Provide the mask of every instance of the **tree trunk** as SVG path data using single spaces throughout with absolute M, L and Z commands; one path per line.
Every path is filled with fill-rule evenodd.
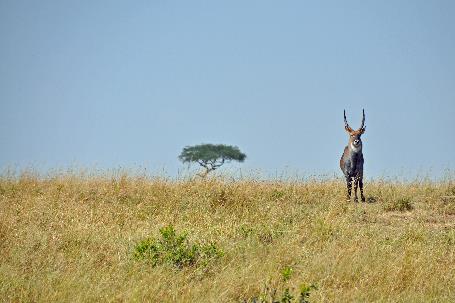
M 213 169 L 209 168 L 210 167 L 205 167 L 205 171 L 203 171 L 203 172 L 196 174 L 202 178 L 206 178 L 207 176 Z

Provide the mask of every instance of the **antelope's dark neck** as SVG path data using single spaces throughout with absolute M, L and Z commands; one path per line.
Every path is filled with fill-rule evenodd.
M 357 154 L 361 155 L 362 153 L 362 145 L 358 146 L 359 147 L 355 147 L 350 143 L 349 142 L 348 147 L 349 153 L 352 155 L 357 155 Z

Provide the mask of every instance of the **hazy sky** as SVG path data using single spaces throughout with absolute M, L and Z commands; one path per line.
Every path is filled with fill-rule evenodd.
M 348 138 L 343 127 L 343 109 L 347 109 L 348 119 L 353 129 L 360 126 L 362 107 L 366 113 L 366 133 L 364 137 L 365 176 L 430 174 L 437 177 L 445 169 L 455 169 L 455 1 L 132 1 L 0 1 L 0 168 L 32 166 L 41 170 L 78 166 L 103 168 L 146 167 L 151 171 L 165 170 L 171 175 L 186 167 L 176 159 L 184 146 L 202 143 L 223 143 L 236 145 L 249 156 L 244 164 L 233 166 L 247 169 L 258 169 L 271 174 L 285 170 L 308 174 L 339 172 L 338 161 Z

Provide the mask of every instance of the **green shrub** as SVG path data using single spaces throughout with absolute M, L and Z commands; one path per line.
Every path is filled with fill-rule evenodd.
M 291 277 L 293 270 L 293 268 L 289 266 L 285 266 L 281 272 L 283 279 L 285 282 L 289 280 Z
M 410 197 L 403 197 L 401 198 L 391 200 L 384 205 L 384 210 L 389 211 L 402 211 L 400 212 L 412 210 L 414 208 Z
M 291 303 L 294 298 L 294 297 L 289 290 L 289 288 L 286 288 L 285 291 L 284 291 L 280 301 L 282 303 Z
M 285 288 L 282 294 L 277 299 L 277 294 L 278 292 L 276 288 L 266 287 L 266 292 L 261 294 L 260 296 L 255 297 L 242 301 L 246 303 L 248 302 L 255 303 L 291 303 L 295 302 L 296 303 L 310 303 L 309 298 L 312 290 L 316 290 L 317 288 L 314 284 L 309 285 L 303 284 L 300 288 L 300 292 L 298 295 L 298 297 L 294 296 L 292 291 L 289 287 Z
M 187 234 L 177 234 L 173 226 L 171 225 L 160 229 L 161 239 L 148 238 L 141 241 L 136 245 L 134 254 L 135 258 L 149 261 L 154 266 L 165 264 L 170 264 L 180 268 L 193 265 L 197 263 L 205 265 L 211 260 L 223 256 L 224 252 L 213 243 L 207 244 L 194 244 L 190 245 L 187 239 Z
M 313 290 L 317 290 L 317 287 L 313 284 L 309 285 L 303 284 L 300 286 L 300 290 L 299 303 L 307 303 L 311 302 L 309 300 L 310 292 Z
M 273 287 L 266 285 L 264 290 L 259 296 L 255 296 L 251 298 L 242 301 L 246 303 L 248 302 L 255 303 L 296 303 L 310 303 L 309 299 L 312 289 L 316 290 L 318 288 L 313 284 L 308 285 L 306 284 L 301 284 L 299 292 L 295 294 L 294 288 L 286 287 L 290 279 L 293 272 L 293 268 L 289 266 L 285 266 L 281 271 L 281 275 L 284 283 L 281 287 L 277 285 Z M 279 289 L 284 289 L 281 294 L 281 296 Z

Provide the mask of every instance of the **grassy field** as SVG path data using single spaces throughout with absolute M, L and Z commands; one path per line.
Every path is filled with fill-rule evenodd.
M 0 177 L 0 302 L 143 302 L 273 302 L 455 302 L 455 181 L 440 182 L 420 181 L 405 183 L 386 181 L 367 182 L 364 189 L 369 203 L 345 202 L 345 184 L 341 180 L 271 181 L 209 179 L 205 180 L 171 180 L 120 175 L 115 177 L 67 175 L 45 178 L 24 174 L 17 177 Z

